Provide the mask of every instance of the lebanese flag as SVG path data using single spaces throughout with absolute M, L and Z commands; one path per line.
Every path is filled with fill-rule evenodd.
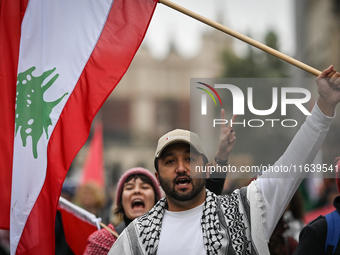
M 0 160 L 1 164 L 0 179 L 1 208 L 0 212 L 1 228 L 10 228 L 11 254 L 54 254 L 54 228 L 57 206 L 62 184 L 73 159 L 87 139 L 93 118 L 122 77 L 130 64 L 143 39 L 157 3 L 155 0 L 103 0 L 99 1 L 83 0 L 44 0 L 0 0 L 0 115 L 2 119 L 0 135 Z

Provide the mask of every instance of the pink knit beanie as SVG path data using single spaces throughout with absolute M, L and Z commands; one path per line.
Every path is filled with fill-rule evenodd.
M 121 198 L 123 190 L 124 184 L 126 182 L 127 178 L 133 175 L 140 174 L 144 175 L 151 180 L 152 185 L 156 193 L 155 196 L 157 201 L 162 197 L 160 188 L 159 187 L 157 180 L 153 174 L 148 170 L 144 168 L 140 167 L 135 167 L 137 168 L 132 168 L 128 170 L 123 174 L 119 180 L 117 185 L 116 198 L 116 204 L 118 207 L 121 203 Z

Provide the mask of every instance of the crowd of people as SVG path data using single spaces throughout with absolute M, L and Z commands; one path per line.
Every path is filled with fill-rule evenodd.
M 339 235 L 336 242 L 328 245 L 327 218 L 322 216 L 304 226 L 302 200 L 298 188 L 306 173 L 301 172 L 291 173 L 275 173 L 267 172 L 253 180 L 247 186 L 234 190 L 231 194 L 221 195 L 226 175 L 215 173 L 210 177 L 208 172 L 197 172 L 195 166 L 210 166 L 207 152 L 198 135 L 187 130 L 177 129 L 164 134 L 158 141 L 154 158 L 155 174 L 145 168 L 137 167 L 127 170 L 121 177 L 117 185 L 114 216 L 121 221 L 118 225 L 109 224 L 108 226 L 116 235 L 104 228 L 90 235 L 84 254 L 211 254 L 340 254 Z M 340 101 L 340 74 L 331 66 L 322 72 L 316 81 L 318 89 L 319 97 L 310 115 L 297 133 L 284 153 L 274 164 L 278 166 L 311 164 L 319 150 L 335 115 L 335 108 Z M 222 126 L 220 138 L 213 165 L 227 165 L 230 154 L 236 141 L 235 131 L 229 126 Z M 340 214 L 340 196 L 334 198 L 334 211 Z M 335 180 L 337 184 L 340 193 L 339 179 Z M 340 221 L 337 228 L 340 230 Z

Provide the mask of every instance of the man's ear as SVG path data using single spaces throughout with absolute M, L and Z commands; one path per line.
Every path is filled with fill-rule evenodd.
M 206 179 L 208 179 L 210 175 L 210 170 L 211 163 L 207 163 L 205 166 L 206 168 L 204 169 L 210 169 L 209 170 L 209 171 L 207 170 L 206 173 Z
M 157 172 L 155 172 L 155 176 L 157 180 L 159 186 L 161 186 L 159 179 L 159 173 Z

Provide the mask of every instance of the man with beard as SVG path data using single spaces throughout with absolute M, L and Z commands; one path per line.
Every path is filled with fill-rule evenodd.
M 209 166 L 205 149 L 197 134 L 184 130 L 175 130 L 166 134 L 159 139 L 155 157 L 156 176 L 166 195 L 147 213 L 133 221 L 124 231 L 110 250 L 109 255 L 120 254 L 211 254 L 269 254 L 267 243 L 278 221 L 306 173 L 302 172 L 267 172 L 247 186 L 235 191 L 230 195 L 224 196 L 217 196 L 205 188 L 205 173 L 196 172 L 196 167 Z M 286 151 L 273 166 L 279 168 L 311 164 L 325 137 L 334 115 L 335 108 L 340 100 L 340 74 L 331 66 L 320 74 L 317 80 L 319 98 L 311 113 L 294 138 Z M 215 161 L 222 164 L 224 159 L 216 156 Z

